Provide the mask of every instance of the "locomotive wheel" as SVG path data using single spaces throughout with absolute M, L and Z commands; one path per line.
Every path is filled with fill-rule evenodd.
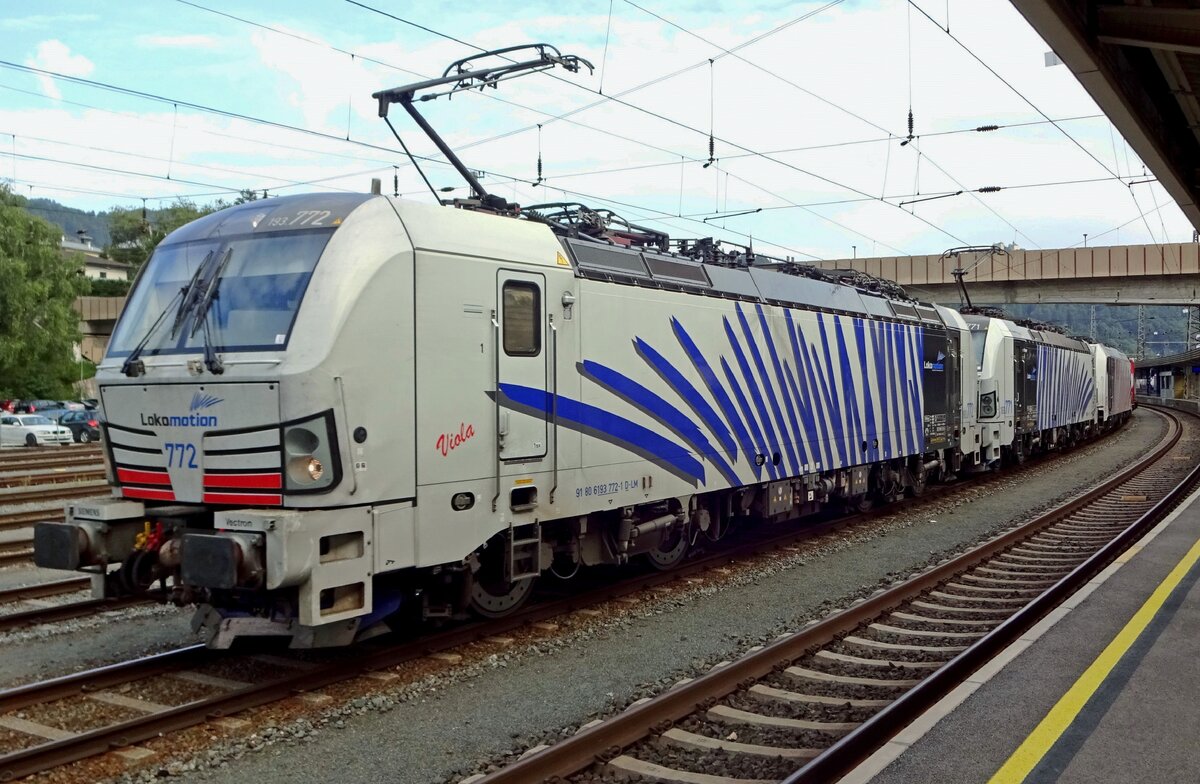
M 489 618 L 503 617 L 520 609 L 531 596 L 536 578 L 528 578 L 512 581 L 507 578 L 505 566 L 506 551 L 503 545 L 486 547 L 480 555 L 480 568 L 473 576 L 469 602 L 471 610 L 481 616 Z
M 690 540 L 687 527 L 676 527 L 671 534 L 666 537 L 654 548 L 644 553 L 645 560 L 652 567 L 661 571 L 667 571 L 681 564 L 688 553 Z
M 527 578 L 514 582 L 503 579 L 493 580 L 481 579 L 478 574 L 471 588 L 470 607 L 476 614 L 489 618 L 503 617 L 520 609 L 532 595 L 535 578 Z
M 868 494 L 864 494 L 847 500 L 844 507 L 851 513 L 858 514 L 862 514 L 870 511 L 874 506 L 874 499 Z

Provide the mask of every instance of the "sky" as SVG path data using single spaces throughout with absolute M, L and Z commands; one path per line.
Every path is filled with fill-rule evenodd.
M 595 71 L 531 74 L 490 89 L 422 103 L 419 108 L 490 191 L 522 204 L 580 201 L 678 237 L 713 237 L 796 260 L 940 253 L 951 247 L 1001 242 L 1036 249 L 1088 245 L 1191 241 L 1192 227 L 1064 65 L 1046 66 L 1047 46 L 1006 0 L 855 0 L 804 2 L 697 0 L 589 0 L 508 4 L 405 2 L 398 0 L 149 0 L 140 3 L 0 0 L 0 176 L 22 195 L 49 198 L 84 209 L 167 204 L 182 196 L 202 203 L 249 188 L 275 195 L 325 190 L 367 191 L 374 176 L 414 201 L 434 200 L 378 113 L 372 92 L 440 75 L 449 63 L 489 49 L 542 41 L 591 61 Z M 390 119 L 414 154 L 440 158 L 432 144 L 397 105 Z M 468 195 L 454 170 L 440 161 L 422 165 L 434 188 L 457 187 L 441 197 Z M 535 187 L 539 150 L 544 180 Z M 716 160 L 708 168 L 710 132 Z M 906 143 L 911 107 L 914 139 Z

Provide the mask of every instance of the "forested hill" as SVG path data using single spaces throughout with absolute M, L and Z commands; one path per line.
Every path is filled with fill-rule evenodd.
M 25 209 L 37 216 L 59 226 L 68 238 L 74 239 L 77 232 L 81 229 L 91 236 L 93 245 L 104 248 L 109 242 L 109 216 L 107 212 L 96 213 L 65 206 L 51 199 L 39 198 L 32 198 L 25 204 Z
M 1200 342 L 1193 336 L 1189 342 L 1187 334 L 1187 314 L 1182 306 L 1147 306 L 1145 310 L 1146 324 L 1147 356 L 1177 354 Z M 1136 354 L 1138 311 L 1137 306 L 1096 305 L 1096 332 L 1099 341 L 1117 347 L 1132 357 Z M 1060 325 L 1073 335 L 1089 336 L 1091 304 L 1044 304 L 1040 305 L 1005 305 L 1000 308 L 1014 317 L 1029 318 Z

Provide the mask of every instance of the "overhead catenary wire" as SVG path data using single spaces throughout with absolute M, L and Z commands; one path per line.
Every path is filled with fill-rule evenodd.
M 640 10 L 658 20 L 684 33 L 737 59 L 745 64 L 814 98 L 849 116 L 888 134 L 889 141 L 893 135 L 889 130 L 833 101 L 828 100 L 777 72 L 763 67 L 743 56 L 737 54 L 671 20 L 668 18 L 630 0 L 623 0 L 628 4 Z M 911 68 L 911 19 L 909 25 L 909 101 L 908 136 L 904 144 L 913 141 L 912 87 Z M 1026 234 L 1020 230 L 990 205 L 974 197 L 982 206 L 1015 231 L 1022 235 L 1032 244 L 1037 244 Z M 925 155 L 929 163 L 955 182 L 962 190 L 969 190 L 941 166 Z M 984 132 L 998 129 L 999 125 L 986 125 L 972 128 L 974 132 Z M 910 211 L 909 215 L 924 220 Z M 944 135 L 939 133 L 926 135 Z
M 176 165 L 235 175 L 244 176 L 248 173 L 245 169 L 234 169 L 204 164 L 174 161 L 173 156 L 166 158 L 150 155 L 146 153 L 138 153 L 97 146 L 65 141 L 46 137 L 0 131 L 16 137 L 41 143 L 62 146 L 152 161 L 167 162 L 168 168 L 166 179 L 171 180 L 170 167 Z M 276 188 L 286 185 L 295 185 L 310 184 L 308 182 L 273 176 L 262 176 L 277 182 L 263 187 Z M 330 187 L 334 190 L 350 191 L 350 189 Z
M 365 55 L 355 51 L 341 48 L 325 42 L 227 12 L 212 8 L 190 0 L 175 0 L 180 4 L 221 17 L 335 52 L 348 55 L 352 58 L 408 75 L 421 80 L 428 79 L 428 75 L 376 58 Z M 494 91 L 486 92 L 473 91 L 472 94 L 481 96 L 515 108 L 553 118 L 553 113 L 497 95 Z M 673 153 L 643 141 L 634 139 L 616 132 L 568 119 L 568 123 L 588 130 L 628 142 L 640 144 L 669 154 Z M 480 143 L 477 142 L 459 147 L 465 149 Z
M 76 185 L 66 185 L 49 183 L 33 180 L 13 179 L 9 181 L 15 184 L 48 190 L 125 199 L 167 200 L 172 199 L 187 199 L 215 195 L 223 195 L 232 191 L 225 190 L 218 192 L 209 192 L 194 194 L 175 194 L 168 196 L 133 196 L 129 194 L 81 187 Z
M 953 42 L 1044 119 L 1050 120 L 1050 116 L 1038 106 L 1019 89 L 992 67 L 969 46 L 950 32 L 948 26 L 944 28 L 918 4 L 913 0 L 907 0 L 910 7 L 914 8 L 946 34 Z M 1110 167 L 1057 122 L 1050 123 L 1072 143 L 1106 171 L 1115 181 L 1122 181 L 1121 175 Z M 1144 217 L 1143 212 L 1132 189 L 1128 189 L 1138 211 Z M 1147 222 L 1146 226 L 1153 240 L 1154 235 Z
M 792 202 L 744 178 L 734 175 L 735 178 L 771 196 L 787 203 L 783 205 L 763 207 L 764 211 L 795 208 L 806 209 L 810 207 L 866 202 L 876 200 L 872 195 L 851 199 L 831 200 L 802 204 Z M 669 165 L 680 165 L 679 161 L 666 163 L 646 164 L 639 166 L 566 173 L 559 175 L 560 179 L 566 179 Z M 1037 187 L 1045 187 L 1105 181 L 1108 178 L 1093 178 L 1052 182 L 1019 184 L 1003 186 L 1007 190 Z M 814 216 L 821 220 L 832 223 L 843 230 L 884 246 L 903 254 L 904 252 L 865 234 L 835 221 L 814 211 Z M 80 148 L 126 155 L 136 155 L 131 153 L 86 145 L 69 144 Z M 42 137 L 21 136 L 43 142 L 63 144 L 67 143 Z M 881 197 L 885 200 L 912 198 L 916 193 Z M 316 181 L 299 182 L 292 180 L 281 180 L 292 185 L 304 185 L 311 184 Z M 238 173 L 232 170 L 196 164 L 198 166 L 225 172 Z M 238 190 L 231 188 L 209 194 L 200 195 L 217 195 L 221 193 L 232 193 Z M 347 178 L 358 175 L 346 174 L 324 179 L 336 179 Z M 399 194 L 398 185 L 394 176 L 394 192 Z M 363 173 L 374 173 L 380 169 L 371 169 Z M 150 197 L 157 199 L 167 199 L 173 197 Z M 155 158 L 151 156 L 139 155 L 139 157 Z M 271 187 L 278 188 L 282 186 L 276 184 Z M 731 173 L 726 171 L 727 180 Z M 815 149 L 826 145 L 816 145 Z M 698 212 L 697 217 L 705 214 Z M 728 196 L 728 189 L 726 189 L 726 199 Z M 394 164 L 391 168 L 395 171 Z
M 345 140 L 339 137 L 270 120 L 177 100 L 180 105 L 225 116 L 231 116 L 250 122 L 272 127 L 294 130 L 305 134 L 329 139 L 336 142 L 385 151 L 391 154 L 396 154 L 394 150 L 358 140 Z M 149 100 L 165 103 L 174 103 L 175 99 L 163 96 L 132 90 L 115 85 L 66 75 L 0 60 L 0 67 L 8 67 L 27 72 L 39 73 L 57 78 L 63 78 L 98 89 L 133 95 Z M 781 244 L 762 240 L 773 246 L 781 248 L 797 254 L 816 258 L 820 257 Z M 218 185 L 204 183 L 204 187 L 223 189 L 219 193 L 238 193 L 241 189 L 232 188 L 224 189 Z M 619 203 L 630 208 L 656 212 L 656 209 L 626 202 Z M 420 160 L 441 165 L 449 165 L 446 161 L 415 155 Z M 522 178 L 514 177 L 492 171 L 504 180 L 515 182 L 523 182 Z M 598 197 L 559 188 L 561 192 L 570 193 L 597 200 L 602 200 Z M 89 165 L 66 161 L 55 161 L 69 165 L 81 165 L 87 168 L 96 168 Z M 127 172 L 134 176 L 164 179 L 143 173 Z M 744 233 L 726 229 L 730 233 L 736 236 L 749 237 Z M 335 175 L 332 180 L 352 175 Z M 122 170 L 112 169 L 116 173 L 127 173 Z M 187 182 L 176 178 L 172 182 Z M 609 203 L 618 204 L 613 200 L 604 200 Z M 371 172 L 382 170 L 374 168 Z M 702 225 L 700 221 L 691 222 Z M 388 167 L 395 165 L 389 162 Z
M 778 71 L 766 68 L 691 31 L 668 18 L 630 0 L 623 0 L 628 4 L 664 23 L 706 44 L 719 49 L 747 65 L 816 99 L 849 116 L 888 134 L 887 141 L 891 141 L 893 134 L 887 129 L 837 103 L 824 98 L 782 75 Z M 914 141 L 913 113 L 911 31 L 911 8 L 908 19 L 909 41 L 908 79 L 909 99 L 908 136 L 904 144 Z M 980 199 L 972 193 L 973 198 L 996 217 L 1035 246 L 1036 242 L 990 205 Z M 927 162 L 953 181 L 962 191 L 971 191 L 935 161 L 925 155 Z M 996 130 L 1002 126 L 993 124 L 974 127 L 969 131 L 986 132 Z M 886 168 L 890 163 L 890 146 L 885 165 L 885 191 L 886 187 Z M 924 134 L 930 136 L 941 136 L 943 133 Z
M 707 62 L 707 58 L 699 64 L 678 70 L 612 95 L 601 95 L 593 89 L 548 72 L 541 72 L 546 76 L 576 88 L 599 96 L 600 100 L 555 117 L 561 119 L 609 101 L 691 132 L 704 135 L 704 131 L 681 121 L 624 100 L 623 96 L 649 85 L 689 71 Z M 855 187 L 763 153 L 728 139 L 714 136 L 714 140 L 833 186 L 865 196 L 869 194 Z M 471 48 L 484 51 L 482 47 L 356 0 L 344 0 L 351 4 Z M 834 1 L 739 45 L 733 51 L 746 46 L 842 2 L 841 0 Z M 966 244 L 965 240 L 922 216 L 909 213 L 914 218 L 955 241 Z M 723 55 L 717 55 L 714 60 Z
M 316 46 L 321 46 L 337 52 L 346 54 L 352 58 L 357 58 L 399 71 L 420 76 L 415 72 L 378 59 L 365 56 L 353 51 L 342 49 L 333 45 L 291 32 L 253 21 L 248 19 L 224 12 L 209 8 L 189 0 L 177 0 L 177 2 L 204 11 L 233 20 L 250 25 L 298 40 L 306 42 Z M 385 15 L 416 27 L 432 34 L 438 35 L 460 43 L 467 46 L 472 46 L 475 48 L 480 48 L 460 39 L 445 34 L 426 26 L 417 24 L 401 18 L 385 13 Z M 815 13 L 819 12 L 838 3 L 831 3 L 802 16 L 776 28 L 751 40 L 756 42 L 766 37 L 790 26 L 811 16 Z M 784 78 L 783 80 L 800 90 L 841 110 L 875 127 L 880 127 L 860 116 L 841 107 L 834 103 L 826 100 L 799 85 Z M 995 214 L 1003 221 L 1033 244 L 1037 245 L 1035 242 L 1005 219 L 990 206 L 985 204 L 985 206 Z M 664 18 L 634 3 L 630 2 L 629 4 L 667 23 L 675 26 L 682 30 L 685 29 Z M 504 99 L 500 99 L 493 95 L 488 96 L 509 104 L 533 111 L 541 111 L 530 107 L 526 107 Z M 771 73 L 737 55 L 731 50 L 724 50 L 725 52 L 733 55 L 757 68 L 766 72 Z M 710 158 L 709 163 L 711 163 L 713 158 L 711 132 L 710 133 Z M 947 175 L 947 172 L 931 160 L 930 163 Z M 641 144 L 646 144 L 640 140 L 630 139 L 628 137 L 619 137 Z M 354 4 L 366 8 L 370 8 L 364 4 L 355 2 Z M 474 146 L 477 142 L 462 146 L 464 148 Z M 593 130 L 600 130 L 584 125 L 583 127 Z M 690 35 L 696 36 L 695 34 L 685 30 Z M 943 134 L 926 134 L 928 136 Z M 978 128 L 974 130 L 984 130 L 984 128 Z M 611 32 L 611 17 L 609 30 Z M 710 59 L 709 63 L 711 68 L 712 62 Z M 946 133 L 952 133 L 956 131 L 943 132 Z M 550 116 L 550 113 L 541 112 Z M 540 122 L 537 128 L 541 128 Z M 601 130 L 602 133 L 609 133 Z M 963 128 L 963 133 L 967 130 Z M 739 158 L 744 156 L 735 156 Z M 376 9 L 368 9 L 373 10 L 379 11 Z M 779 78 L 777 74 L 773 74 Z
M 164 175 L 105 166 L 44 156 L 38 156 L 22 153 L 16 153 L 17 159 L 63 165 L 84 169 L 127 176 L 187 184 L 216 189 L 212 196 L 227 193 L 241 193 L 245 188 L 223 186 L 218 184 L 175 177 L 170 178 Z M 279 191 L 287 188 L 319 184 L 327 181 L 361 176 L 382 171 L 384 169 L 372 169 L 364 171 L 346 174 L 341 174 L 269 188 L 253 188 L 248 190 Z
M 746 154 L 738 157 L 748 157 L 752 154 Z M 870 197 L 873 198 L 879 198 L 877 197 Z M 692 161 L 688 161 L 689 163 Z M 866 198 L 865 196 L 864 199 Z M 389 165 L 390 167 L 390 164 Z

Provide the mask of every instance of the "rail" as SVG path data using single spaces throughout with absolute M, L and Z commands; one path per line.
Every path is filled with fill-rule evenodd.
M 992 540 L 896 586 L 746 656 L 679 685 L 651 699 L 484 777 L 478 784 L 523 784 L 573 776 L 597 763 L 611 763 L 625 748 L 666 732 L 679 721 L 752 684 L 835 641 L 876 618 L 1004 552 L 1097 501 L 1161 461 L 1179 442 L 1183 425 L 1173 413 L 1161 411 L 1170 423 L 1167 436 L 1145 457 L 1098 486 Z M 904 694 L 823 751 L 798 750 L 794 753 L 811 752 L 813 760 L 785 779 L 788 784 L 808 784 L 834 781 L 987 661 L 1102 568 L 1175 505 L 1200 478 L 1198 467 L 1107 545 L 1086 560 L 1024 608 L 1008 618 Z

